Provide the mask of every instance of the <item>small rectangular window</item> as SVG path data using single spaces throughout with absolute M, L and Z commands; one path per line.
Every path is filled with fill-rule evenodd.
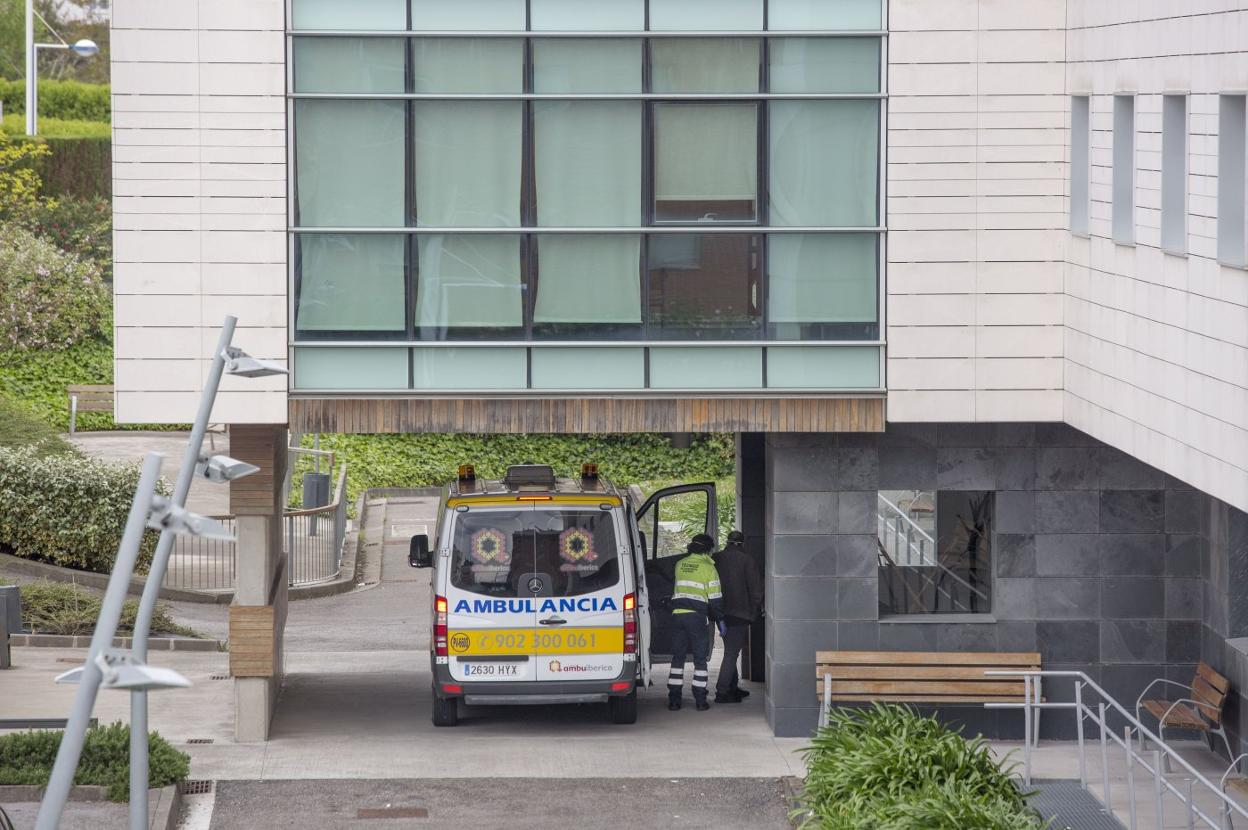
M 1112 237 L 1115 242 L 1131 245 L 1135 240 L 1135 100 L 1133 95 L 1115 95 L 1114 99 L 1112 145 Z
M 1245 250 L 1245 161 L 1246 95 L 1220 95 L 1218 147 L 1217 238 L 1218 260 L 1224 264 L 1239 267 L 1248 266 L 1248 254 Z
M 1086 235 L 1089 231 L 1089 161 L 1090 153 L 1089 100 L 1088 96 L 1073 96 L 1071 113 L 1070 230 L 1074 233 Z
M 1187 174 L 1188 170 L 1187 133 L 1187 97 L 1183 95 L 1164 95 L 1163 100 L 1161 191 L 1161 247 L 1168 252 L 1180 254 L 1186 253 L 1187 221 Z

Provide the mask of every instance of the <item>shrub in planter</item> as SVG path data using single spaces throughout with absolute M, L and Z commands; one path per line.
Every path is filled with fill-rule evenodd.
M 87 635 L 93 633 L 100 613 L 102 598 L 97 594 L 73 584 L 46 581 L 21 586 L 19 590 L 21 598 L 22 625 L 33 633 L 68 635 Z M 196 632 L 178 624 L 169 615 L 168 605 L 158 604 L 152 618 L 151 631 L 196 637 Z M 138 609 L 138 600 L 127 600 L 124 604 L 118 627 L 119 636 L 133 631 Z
M 108 573 L 112 567 L 139 476 L 137 465 L 116 465 L 72 455 L 42 457 L 33 448 L 11 449 L 0 448 L 0 526 L 0 548 L 19 556 L 73 568 Z M 145 568 L 155 547 L 157 532 L 148 530 L 141 547 L 140 568 Z
M 829 714 L 829 724 L 818 732 L 805 752 L 808 770 L 799 815 L 803 828 L 834 830 L 1038 830 L 1046 826 L 1027 804 L 1027 795 L 1019 790 L 1007 769 L 998 763 L 981 737 L 968 740 L 931 717 L 922 717 L 908 707 L 877 704 L 870 709 L 836 708 Z
M 109 725 L 92 727 L 88 731 L 74 781 L 78 785 L 100 785 L 108 787 L 108 798 L 113 801 L 127 801 L 129 794 L 129 726 L 117 721 Z M 41 730 L 0 735 L 0 784 L 44 785 L 48 782 L 62 736 L 62 732 Z M 149 734 L 149 787 L 163 787 L 184 782 L 189 774 L 189 756 L 175 748 L 155 731 Z
M 111 298 L 109 288 L 95 264 L 63 251 L 54 243 L 15 225 L 0 226 L 0 350 L 62 350 L 86 339 L 110 335 L 111 325 Z

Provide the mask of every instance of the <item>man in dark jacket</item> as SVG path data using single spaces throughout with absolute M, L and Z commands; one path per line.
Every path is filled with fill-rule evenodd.
M 749 627 L 758 615 L 763 599 L 763 585 L 760 571 L 744 549 L 745 536 L 739 531 L 732 531 L 727 538 L 727 546 L 713 557 L 720 580 L 723 597 L 724 620 L 719 625 L 723 646 L 723 660 L 717 678 L 715 703 L 736 703 L 749 695 L 748 691 L 740 689 L 737 662 L 748 637 Z

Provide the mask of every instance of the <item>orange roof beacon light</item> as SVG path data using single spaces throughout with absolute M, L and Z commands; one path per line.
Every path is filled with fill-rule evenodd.
M 582 463 L 581 474 L 582 479 L 586 479 L 593 480 L 598 478 L 598 465 L 595 463 Z
M 461 481 L 475 481 L 476 478 L 474 465 L 470 464 L 461 464 L 458 468 L 458 479 Z

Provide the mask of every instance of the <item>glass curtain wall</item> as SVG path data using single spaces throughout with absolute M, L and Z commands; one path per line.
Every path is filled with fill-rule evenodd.
M 498 388 L 524 387 L 551 367 L 575 364 L 573 343 L 621 343 L 615 350 L 596 349 L 598 364 L 644 362 L 640 383 L 653 386 L 715 361 L 706 343 L 732 351 L 743 387 L 768 385 L 768 368 L 787 386 L 803 386 L 797 367 L 807 366 L 824 384 L 850 352 L 816 366 L 819 343 L 874 343 L 880 338 L 882 29 L 880 0 L 382 0 L 292 0 L 290 50 L 292 326 L 294 344 L 397 344 L 446 343 L 409 362 L 409 380 L 448 377 L 474 346 L 486 360 L 506 345 L 563 343 Z M 862 359 L 845 372 L 860 380 Z

